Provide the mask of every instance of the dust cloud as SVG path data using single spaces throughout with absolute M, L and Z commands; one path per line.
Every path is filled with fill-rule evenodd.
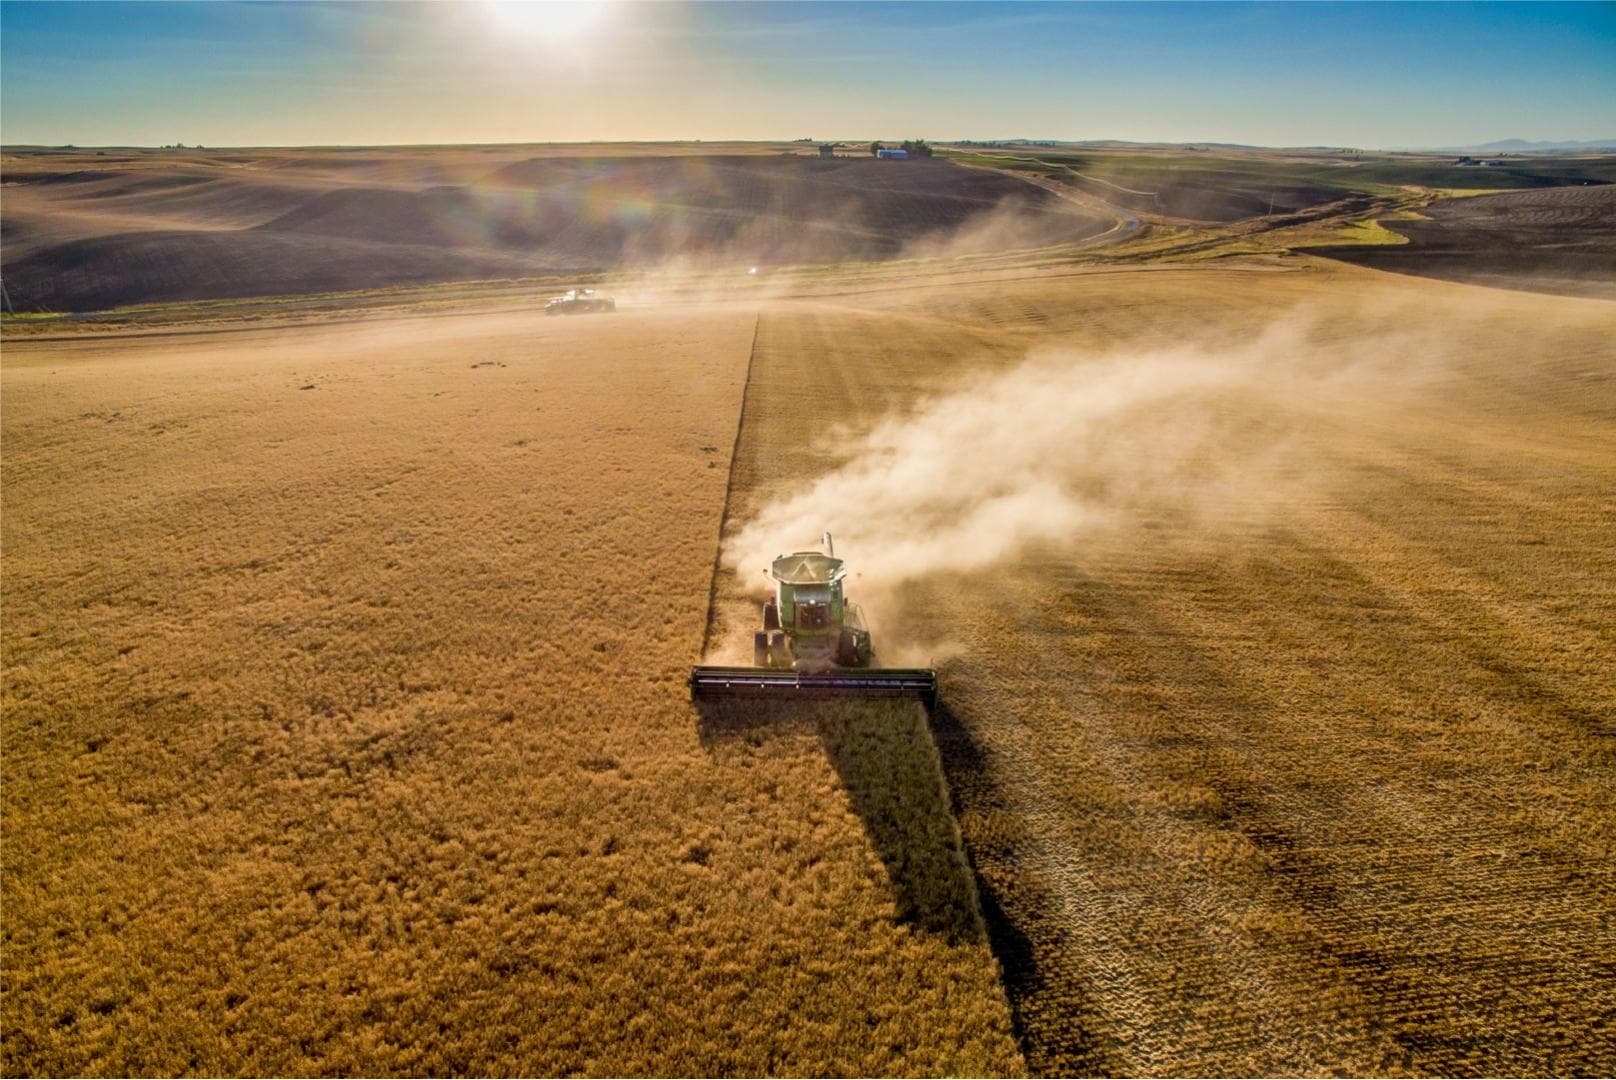
M 1114 215 L 1081 212 L 1075 205 L 1059 200 L 1041 205 L 1028 198 L 1010 196 L 952 228 L 915 237 L 906 242 L 897 257 L 901 260 L 943 260 L 1013 251 L 1029 251 L 1063 245 L 1078 245 L 1110 230 L 1114 222 Z
M 674 235 L 626 242 L 619 256 L 626 275 L 613 292 L 628 306 L 733 302 L 764 303 L 797 295 L 829 271 L 855 272 L 916 263 L 946 265 L 976 258 L 1083 244 L 1112 229 L 1113 216 L 1086 212 L 1058 198 L 1041 203 L 1030 197 L 1011 193 L 979 208 L 954 225 L 933 227 L 922 222 L 900 241 L 871 225 L 867 208 L 852 199 L 828 204 L 821 221 L 804 221 L 768 214 L 740 225 L 721 242 Z
M 827 451 L 842 464 L 767 505 L 740 529 L 726 556 L 748 579 L 780 552 L 810 545 L 828 528 L 865 597 L 889 594 L 916 580 L 983 570 L 1041 545 L 1075 551 L 1087 537 L 1173 523 L 1181 532 L 1258 526 L 1283 503 L 1321 482 L 1301 439 L 1310 423 L 1368 409 L 1420 381 L 1420 372 L 1395 358 L 1421 352 L 1393 347 L 1372 354 L 1344 343 L 1326 363 L 1316 362 L 1315 326 L 1304 317 L 1288 317 L 1242 346 L 1212 350 L 1184 346 L 1093 355 L 1055 346 L 1034 350 L 1017 366 L 971 377 L 899 414 L 886 416 L 862 431 L 841 431 Z

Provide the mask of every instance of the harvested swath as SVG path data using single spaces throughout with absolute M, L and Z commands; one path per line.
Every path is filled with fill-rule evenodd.
M 1049 1074 L 1608 1073 L 1616 1062 L 1616 985 L 1609 980 L 1615 849 L 1616 561 L 1607 538 L 1616 442 L 1616 316 L 1600 304 L 1419 282 L 1389 288 L 1378 277 L 1340 268 L 1288 275 L 1204 270 L 859 296 L 860 311 L 782 306 L 761 322 L 737 474 L 739 506 L 756 508 L 842 466 L 859 452 L 858 434 L 964 374 L 1013 368 L 1020 347 L 1061 343 L 1082 356 L 1122 345 L 1143 352 L 1177 341 L 1236 357 L 1284 309 L 1307 312 L 1288 366 L 1323 379 L 1313 393 L 1275 397 L 1268 375 L 1242 390 L 1132 413 L 1120 436 L 1144 478 L 1172 441 L 1154 435 L 1207 424 L 1257 479 L 1208 502 L 1188 483 L 1153 501 L 1148 479 L 1095 477 L 1095 498 L 1112 491 L 1125 525 L 1034 548 L 1000 568 L 905 586 L 877 634 L 956 646 L 933 724 L 1031 1068 Z M 838 435 L 815 444 L 800 433 L 833 427 Z M 1184 468 L 1219 473 L 1191 455 Z M 850 521 L 880 509 L 852 504 Z M 971 450 L 995 461 L 991 439 Z

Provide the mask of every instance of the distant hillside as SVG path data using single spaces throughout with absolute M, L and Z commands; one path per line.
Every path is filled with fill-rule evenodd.
M 0 212 L 6 290 L 16 310 L 91 310 L 136 303 L 336 291 L 444 281 L 567 275 L 664 264 L 777 265 L 884 259 L 957 242 L 979 250 L 1074 241 L 1102 231 L 1112 223 L 1013 177 L 939 160 L 878 161 L 866 155 L 828 158 L 770 154 L 563 157 L 533 156 L 503 162 L 451 148 L 435 153 L 289 153 L 139 160 L 74 155 L 66 162 L 30 159 L 26 168 L 7 166 L 7 196 Z
M 961 147 L 1006 147 L 1019 146 L 1040 148 L 1229 150 L 1242 151 L 1281 150 L 1316 152 L 1338 152 L 1350 148 L 1320 144 L 1293 146 L 1278 146 L 1210 141 L 1166 142 L 1110 139 L 1062 140 L 1041 140 L 1010 138 L 994 140 L 955 140 L 945 145 Z M 1513 138 L 1478 144 L 1446 146 L 1408 146 L 1387 148 L 1384 152 L 1397 153 L 1566 153 L 1571 152 L 1616 153 L 1616 137 L 1583 141 L 1531 141 Z
M 1530 141 L 1517 138 L 1503 139 L 1485 143 L 1457 146 L 1414 148 L 1399 148 L 1416 151 L 1450 153 L 1525 153 L 1616 152 L 1616 137 L 1581 141 Z

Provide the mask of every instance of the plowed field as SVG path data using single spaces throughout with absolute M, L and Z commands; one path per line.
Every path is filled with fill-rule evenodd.
M 1408 244 L 1342 249 L 1328 253 L 1349 262 L 1395 272 L 1570 295 L 1616 299 L 1616 183 L 1535 190 L 1439 201 L 1424 210 L 1417 219 L 1387 221 L 1386 226 L 1407 237 Z

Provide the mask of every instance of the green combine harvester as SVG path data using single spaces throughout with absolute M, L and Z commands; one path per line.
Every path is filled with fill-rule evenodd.
M 729 697 L 917 697 L 932 707 L 937 695 L 935 670 L 873 667 L 872 639 L 859 607 L 844 597 L 845 564 L 835 556 L 830 534 L 823 535 L 824 551 L 801 551 L 775 558 L 769 570 L 777 591 L 762 607 L 762 629 L 754 632 L 754 667 L 695 666 L 690 677 L 692 697 L 698 699 Z

